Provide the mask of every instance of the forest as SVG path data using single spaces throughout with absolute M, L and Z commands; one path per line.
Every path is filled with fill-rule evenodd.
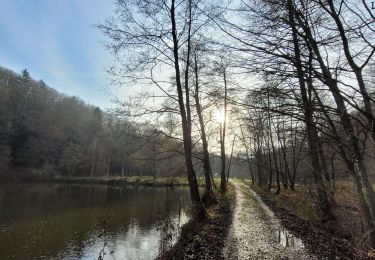
M 180 239 L 157 256 L 162 259 L 373 259 L 375 254 L 375 20 L 374 6 L 372 1 L 328 0 L 246 0 L 236 1 L 166 0 L 116 0 L 114 15 L 94 26 L 106 37 L 105 47 L 115 59 L 108 71 L 112 85 L 132 89 L 131 95 L 113 100 L 114 108 L 105 110 L 88 104 L 78 98 L 59 93 L 42 81 L 34 80 L 26 69 L 19 74 L 4 68 L 0 68 L 0 178 L 39 178 L 53 180 L 65 177 L 118 178 L 141 177 L 186 179 L 192 210 L 191 221 L 182 228 Z M 286 245 L 282 246 L 280 226 L 286 233 Z M 278 243 L 273 242 L 274 232 L 278 233 Z
M 178 125 L 176 118 L 171 115 L 160 124 L 153 124 L 149 121 L 138 122 L 120 109 L 103 111 L 98 107 L 87 104 L 79 98 L 69 96 L 59 93 L 45 84 L 42 80 L 34 80 L 26 69 L 19 74 L 2 67 L 0 71 L 2 107 L 1 113 L 1 171 L 3 177 L 26 178 L 50 178 L 69 177 L 142 176 L 163 177 L 179 177 L 184 176 L 183 144 L 181 140 L 173 135 L 177 130 Z M 199 170 L 201 150 L 198 148 L 194 150 L 194 162 Z M 220 167 L 217 156 L 212 153 L 213 167 Z M 236 168 L 244 166 L 239 161 Z M 247 173 L 242 169 L 242 175 Z
M 153 125 L 145 123 L 141 125 L 103 111 L 98 107 L 92 106 L 87 104 L 77 97 L 72 97 L 61 94 L 46 85 L 42 80 L 36 81 L 31 77 L 26 69 L 19 74 L 1 67 L 0 75 L 1 83 L 1 152 L 0 168 L 3 175 L 19 177 L 29 177 L 38 176 L 48 178 L 62 175 L 71 177 L 86 176 L 96 177 L 114 175 L 122 176 L 126 175 L 145 175 L 152 176 L 156 174 L 155 169 L 163 175 L 179 175 L 183 164 L 179 158 L 181 147 L 181 143 L 166 137 Z M 171 160 L 174 157 L 178 159 Z

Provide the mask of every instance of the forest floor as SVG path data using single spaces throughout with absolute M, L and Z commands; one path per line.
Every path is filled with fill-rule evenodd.
M 225 259 L 314 259 L 318 259 L 307 251 L 301 240 L 295 237 L 284 228 L 282 226 L 275 215 L 249 187 L 242 183 L 235 181 L 233 183 L 236 193 L 236 202 L 233 219 L 225 245 L 223 252 Z
M 232 220 L 236 193 L 234 188 L 232 185 L 228 185 L 228 189 L 226 193 L 222 194 L 220 191 L 216 190 L 215 193 L 217 200 L 216 202 L 205 206 L 209 217 L 203 220 L 192 220 L 183 226 L 180 237 L 175 245 L 170 250 L 159 256 L 159 259 L 207 259 L 217 260 L 224 259 L 223 250 Z

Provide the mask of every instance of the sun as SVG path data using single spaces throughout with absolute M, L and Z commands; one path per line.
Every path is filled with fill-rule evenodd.
M 224 123 L 225 120 L 224 111 L 218 110 L 217 109 L 214 113 L 214 117 L 215 121 L 221 124 Z

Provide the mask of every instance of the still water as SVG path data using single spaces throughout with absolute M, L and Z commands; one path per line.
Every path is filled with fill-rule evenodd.
M 8 183 L 0 185 L 0 259 L 98 259 L 100 255 L 106 259 L 152 259 L 156 257 L 160 250 L 164 250 L 174 243 L 178 236 L 181 226 L 188 221 L 187 211 L 189 200 L 189 193 L 187 188 L 157 188 L 135 187 L 86 186 L 70 184 Z

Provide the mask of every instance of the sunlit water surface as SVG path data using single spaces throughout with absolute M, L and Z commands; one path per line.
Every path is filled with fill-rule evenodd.
M 189 200 L 189 193 L 187 188 L 163 188 L 86 186 L 69 184 L 11 183 L 0 184 L 0 259 L 98 259 L 100 255 L 106 259 L 152 259 L 175 242 L 178 237 L 181 226 L 188 221 L 187 211 Z

